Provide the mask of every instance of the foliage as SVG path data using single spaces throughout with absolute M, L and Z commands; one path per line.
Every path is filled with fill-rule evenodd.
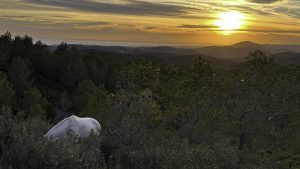
M 12 106 L 14 102 L 14 97 L 15 93 L 14 90 L 13 90 L 11 85 L 7 78 L 7 75 L 5 73 L 1 72 L 0 73 L 0 103 L 1 107 L 3 105 Z
M 17 95 L 17 96 L 21 96 L 24 94 L 25 90 L 29 88 L 31 86 L 30 75 L 30 71 L 27 65 L 23 59 L 18 57 L 14 58 L 12 60 L 11 66 L 8 72 L 10 79 L 12 82 L 16 91 Z
M 143 168 L 172 169 L 176 168 L 195 169 L 250 169 L 254 168 L 265 169 L 295 169 L 300 167 L 300 139 L 299 135 L 300 129 L 300 66 L 296 65 L 285 66 L 276 64 L 273 57 L 259 50 L 250 53 L 246 64 L 228 69 L 214 67 L 201 57 L 195 58 L 193 64 L 181 66 L 168 64 L 160 64 L 147 60 L 129 60 L 100 51 L 79 50 L 63 42 L 55 49 L 39 42 L 34 43 L 30 36 L 14 37 L 8 32 L 0 37 L 0 103 L 2 107 L 0 115 L 0 165 L 3 169 L 18 168 L 65 168 L 139 169 Z M 53 142 L 45 140 L 43 136 L 53 125 L 72 114 L 93 117 L 101 123 L 102 129 L 100 137 L 92 136 L 86 139 L 75 139 L 70 132 L 69 138 Z
M 1 136 L 1 163 L 4 168 L 29 169 L 52 168 L 64 169 L 68 168 L 83 169 L 81 168 L 91 169 L 89 168 L 101 169 L 105 168 L 105 166 L 101 152 L 100 146 L 100 138 L 94 136 L 86 140 L 75 141 L 72 136 L 68 139 L 55 142 L 50 142 L 43 138 L 43 133 L 50 127 L 46 122 L 35 119 L 26 120 L 20 119 L 21 120 L 12 119 L 12 115 L 10 115 L 0 117 L 1 124 L 0 128 Z M 10 112 L 1 112 L 5 114 Z M 8 130 L 11 132 L 4 132 Z M 4 124 L 8 124 L 5 127 Z
M 47 114 L 45 109 L 47 108 L 48 103 L 46 99 L 42 97 L 41 93 L 40 92 L 37 88 L 34 87 L 29 89 L 24 92 L 24 98 L 22 98 L 21 103 L 22 106 L 24 111 L 27 113 L 29 117 L 35 117 L 46 118 Z
M 110 108 L 108 104 L 109 100 L 109 96 L 107 92 L 103 86 L 97 86 L 90 80 L 86 80 L 81 82 L 80 82 L 78 86 L 75 90 L 73 100 L 74 108 L 78 111 L 80 116 L 90 116 L 100 120 L 105 120 L 105 115 L 109 113 Z

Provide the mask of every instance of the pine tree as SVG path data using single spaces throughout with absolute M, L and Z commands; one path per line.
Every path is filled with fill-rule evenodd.
M 36 117 L 45 118 L 46 116 L 46 110 L 45 110 L 48 104 L 48 101 L 44 98 L 43 98 L 41 93 L 40 92 L 37 88 L 34 87 L 29 89 L 24 92 L 24 97 L 21 101 L 21 105 L 25 112 L 26 113 L 27 113 L 29 117 Z
M 74 93 L 73 101 L 75 110 L 76 111 L 78 112 L 80 116 L 91 116 L 95 118 L 105 118 L 105 113 L 109 112 L 109 107 L 108 102 L 109 96 L 107 92 L 104 87 L 105 86 L 96 86 L 92 81 L 88 80 L 87 80 L 80 83 Z
M 30 79 L 30 74 L 31 74 L 30 70 L 23 59 L 18 57 L 17 58 L 13 58 L 8 74 L 10 79 L 13 84 L 14 88 L 16 91 L 17 96 L 19 99 L 22 95 L 23 96 L 25 90 L 26 90 L 30 87 L 32 83 Z
M 8 66 L 9 68 L 9 63 L 11 59 L 10 50 L 12 42 L 12 36 L 10 32 L 6 32 L 5 34 L 0 36 L 0 70 L 8 71 L 7 70 Z
M 0 73 L 0 106 L 4 105 L 9 106 L 11 107 L 13 104 L 14 94 L 15 94 L 10 83 L 7 78 L 7 75 L 5 73 L 1 72 Z

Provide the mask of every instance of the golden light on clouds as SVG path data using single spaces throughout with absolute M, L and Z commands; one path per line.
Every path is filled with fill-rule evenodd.
M 57 40 L 104 41 L 136 42 L 176 44 L 232 44 L 241 41 L 253 41 L 259 43 L 275 43 L 298 44 L 300 41 L 300 1 L 296 0 L 211 0 L 191 0 L 187 1 L 177 0 L 90 0 L 43 0 L 0 0 L 0 32 L 10 31 L 16 35 L 22 35 L 27 34 L 32 36 L 36 39 L 44 40 L 53 39 Z
M 245 23 L 245 17 L 242 13 L 235 11 L 232 11 L 228 12 L 223 12 L 218 15 L 218 20 L 215 21 L 215 26 L 217 26 L 219 30 L 221 30 L 223 35 L 229 35 L 233 33 L 234 33 L 234 31 L 242 28 L 242 27 Z

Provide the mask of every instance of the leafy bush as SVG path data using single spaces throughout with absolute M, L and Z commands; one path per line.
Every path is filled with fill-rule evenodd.
M 14 118 L 6 113 L 6 115 L 1 115 L 0 119 L 1 123 L 0 131 L 1 135 L 1 164 L 4 169 L 39 169 L 43 168 L 48 169 L 52 168 L 61 169 L 89 169 L 93 168 L 97 169 L 101 169 L 105 168 L 105 165 L 101 150 L 101 141 L 99 137 L 93 136 L 87 139 L 78 140 L 71 136 L 66 139 L 59 140 L 54 142 L 46 140 L 43 136 L 49 128 L 49 124 L 43 121 L 36 119 L 25 120 Z

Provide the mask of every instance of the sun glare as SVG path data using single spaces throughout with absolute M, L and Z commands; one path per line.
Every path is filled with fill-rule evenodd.
M 231 11 L 229 12 L 224 12 L 219 14 L 218 17 L 219 19 L 215 22 L 215 26 L 217 26 L 222 32 L 222 34 L 228 35 L 232 34 L 235 30 L 240 29 L 244 23 L 244 20 L 245 16 L 239 12 L 235 11 Z

